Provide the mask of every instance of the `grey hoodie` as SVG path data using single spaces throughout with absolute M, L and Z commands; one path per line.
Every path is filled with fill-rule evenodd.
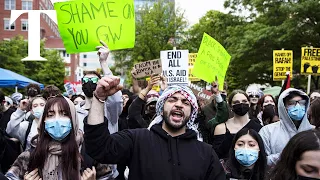
M 310 104 L 309 98 L 306 93 L 299 90 L 293 88 L 289 88 L 282 93 L 281 94 L 278 101 L 278 110 L 280 121 L 263 127 L 259 133 L 263 140 L 267 156 L 268 166 L 275 165 L 282 151 L 290 139 L 295 135 L 300 132 L 308 130 L 314 128 L 309 122 L 307 118 L 307 113 L 309 106 L 309 102 Z M 295 125 L 289 116 L 286 108 L 284 104 L 284 98 L 288 96 L 290 92 L 294 92 L 293 91 L 297 92 L 307 100 L 306 108 L 306 112 L 298 129 L 297 129 Z

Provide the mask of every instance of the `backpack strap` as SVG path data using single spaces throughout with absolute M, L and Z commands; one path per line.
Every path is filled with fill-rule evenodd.
M 26 148 L 27 140 L 29 133 L 30 133 L 33 122 L 33 120 L 36 118 L 32 115 L 34 114 L 30 114 L 28 118 L 27 119 L 28 123 L 28 127 L 26 132 L 25 137 L 23 149 L 25 150 Z

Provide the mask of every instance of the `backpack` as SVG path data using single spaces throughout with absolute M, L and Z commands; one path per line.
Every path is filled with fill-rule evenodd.
M 30 114 L 26 121 L 28 121 L 28 127 L 26 131 L 24 143 L 23 150 L 25 150 L 26 149 L 27 139 L 31 129 L 33 122 L 33 121 L 35 118 L 33 114 Z

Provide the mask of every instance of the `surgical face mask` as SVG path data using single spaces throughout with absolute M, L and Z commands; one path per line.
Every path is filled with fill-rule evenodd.
M 40 119 L 41 115 L 42 116 L 44 109 L 44 107 L 37 107 L 33 109 L 32 108 L 33 114 L 37 119 Z
M 306 109 L 305 105 L 302 105 L 298 104 L 294 106 L 290 106 L 287 108 L 288 114 L 292 120 L 300 121 L 304 117 L 306 110 Z
M 257 161 L 259 156 L 259 152 L 258 150 L 242 148 L 240 148 L 235 150 L 235 157 L 240 164 L 246 167 L 250 167 L 251 166 Z
M 239 116 L 243 116 L 248 113 L 248 112 L 250 108 L 249 109 L 249 104 L 239 103 L 240 104 L 236 104 L 232 106 L 232 108 L 233 112 Z
M 65 117 L 62 118 L 46 120 L 45 123 L 45 129 L 50 136 L 54 139 L 58 141 L 62 141 L 66 136 L 70 134 L 72 126 L 71 124 L 71 120 L 69 118 Z

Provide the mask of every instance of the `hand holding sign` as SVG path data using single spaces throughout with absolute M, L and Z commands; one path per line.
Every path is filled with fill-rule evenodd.
M 158 75 L 153 74 L 152 73 L 151 78 L 148 82 L 148 84 L 147 89 L 150 90 L 152 89 L 152 87 L 158 84 L 160 80 L 160 76 Z
M 99 59 L 100 63 L 102 61 L 106 61 L 109 55 L 110 51 L 107 45 L 101 40 L 100 39 L 100 44 L 101 42 L 102 46 L 97 46 L 96 48 L 98 51 Z
M 160 76 L 160 81 L 161 79 L 160 86 L 161 90 L 165 91 L 164 90 L 168 87 L 167 81 L 167 78 L 164 76 Z

